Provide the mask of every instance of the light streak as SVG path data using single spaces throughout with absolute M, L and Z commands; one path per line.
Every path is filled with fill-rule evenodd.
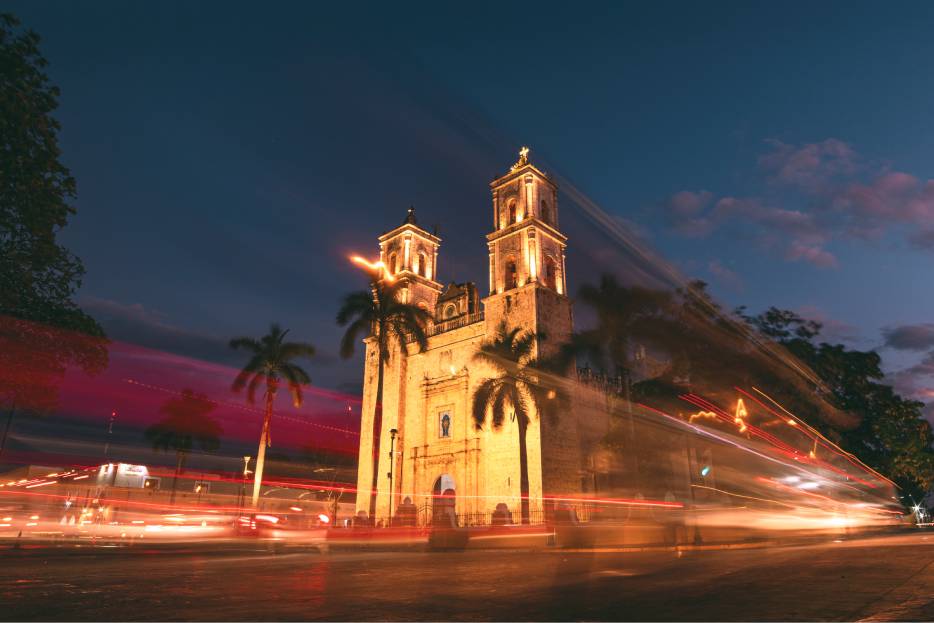
M 274 412 L 273 417 L 279 420 L 285 420 L 309 426 L 313 426 L 318 428 L 349 435 L 359 436 L 360 432 L 352 430 L 340 428 L 309 421 L 308 420 L 289 416 Z M 176 396 L 181 396 L 183 392 L 155 385 L 145 383 L 132 379 L 122 379 L 127 383 L 168 394 Z M 253 414 L 264 415 L 264 410 L 224 401 L 209 400 L 212 404 L 242 411 Z M 318 394 L 322 394 L 326 397 L 331 397 L 332 392 L 325 392 L 319 389 Z
M 372 272 L 382 274 L 382 278 L 386 279 L 390 283 L 395 281 L 395 277 L 389 271 L 385 264 L 381 261 L 371 262 L 360 256 L 356 255 L 350 257 L 350 260 L 355 263 L 364 267 Z M 405 251 L 409 251 L 407 247 Z
M 895 483 L 864 463 L 854 455 L 844 450 L 805 422 L 801 421 L 805 428 L 813 434 L 821 439 L 821 445 L 840 455 L 848 460 L 857 467 L 876 477 L 885 482 L 897 487 Z M 795 416 L 773 398 L 758 388 L 754 386 L 752 389 L 770 401 L 790 417 L 795 419 Z M 746 394 L 765 408 L 771 411 L 768 406 L 763 404 L 750 395 Z M 741 392 L 745 394 L 742 389 L 736 388 Z M 773 410 L 773 414 L 777 415 Z
M 808 434 L 806 430 L 801 428 L 797 429 L 815 441 L 808 453 L 808 458 L 817 462 L 825 468 L 872 488 L 878 488 L 875 484 L 871 483 L 817 458 L 816 449 L 818 443 L 829 450 L 845 458 L 849 458 L 848 454 L 814 429 L 802 421 L 804 425 L 812 434 Z M 750 398 L 777 417 L 782 417 L 760 401 L 737 386 L 736 390 Z M 896 485 L 873 470 L 863 465 L 863 469 L 872 475 L 877 476 L 882 480 L 896 486 Z M 792 417 L 795 417 L 771 398 L 770 399 Z M 798 450 L 788 446 L 795 454 L 799 454 Z M 753 388 L 764 396 L 768 397 L 758 389 Z M 861 467 L 861 464 L 857 464 L 850 460 L 857 467 Z M 822 438 L 826 443 L 817 441 Z
M 749 416 L 742 398 L 739 398 L 737 402 L 735 410 L 734 422 L 739 426 L 739 432 L 742 433 L 746 432 L 747 428 L 745 418 Z
M 697 419 L 705 418 L 706 419 L 719 419 L 719 417 L 716 413 L 709 411 L 699 411 L 689 416 L 688 421 L 692 423 Z
M 760 501 L 789 507 L 790 508 L 797 508 L 796 505 L 791 504 L 777 500 L 757 497 L 740 494 L 714 487 L 693 484 L 690 486 L 697 488 L 710 490 L 726 494 L 730 496 Z

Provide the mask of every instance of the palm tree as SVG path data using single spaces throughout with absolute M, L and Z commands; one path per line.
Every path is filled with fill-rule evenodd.
M 208 415 L 217 407 L 207 396 L 189 389 L 184 389 L 179 397 L 172 397 L 161 406 L 159 411 L 167 416 L 144 431 L 145 438 L 150 441 L 154 450 L 167 452 L 173 449 L 176 453 L 176 468 L 173 478 L 170 502 L 174 502 L 178 477 L 183 470 L 187 456 L 196 443 L 204 452 L 216 452 L 219 447 L 222 430 L 219 424 Z
M 638 286 L 626 287 L 619 284 L 614 276 L 604 274 L 598 286 L 587 284 L 580 288 L 579 299 L 594 310 L 597 316 L 597 325 L 595 329 L 579 332 L 572 337 L 569 349 L 587 357 L 603 374 L 621 376 L 628 397 L 632 373 L 631 350 L 633 337 L 652 343 L 661 340 L 674 330 L 672 324 L 664 315 L 670 311 L 671 295 L 667 292 Z
M 263 475 L 266 448 L 270 445 L 270 425 L 275 398 L 281 382 L 285 380 L 292 397 L 294 407 L 300 407 L 303 401 L 302 387 L 310 384 L 311 380 L 307 372 L 301 367 L 291 362 L 296 358 L 303 357 L 311 358 L 315 353 L 315 347 L 308 343 L 284 341 L 289 331 L 281 328 L 278 323 L 272 323 L 268 334 L 258 340 L 248 337 L 240 337 L 230 340 L 230 347 L 234 349 L 246 349 L 252 356 L 235 379 L 232 386 L 233 392 L 239 392 L 246 386 L 248 403 L 255 404 L 256 389 L 264 382 L 265 408 L 256 462 L 252 500 L 253 507 L 257 506 Z
M 428 310 L 400 301 L 401 283 L 379 278 L 375 273 L 370 292 L 360 291 L 347 295 L 337 315 L 337 324 L 347 327 L 340 346 L 340 354 L 345 359 L 353 355 L 357 342 L 364 336 L 375 338 L 378 357 L 377 392 L 374 408 L 372 437 L 373 441 L 372 453 L 373 465 L 372 490 L 369 516 L 374 517 L 376 500 L 375 492 L 378 488 L 379 458 L 379 447 L 381 427 L 381 409 L 383 394 L 384 367 L 394 350 L 404 357 L 407 353 L 407 342 L 414 341 L 422 351 L 427 348 L 426 325 L 432 317 Z
M 508 406 L 519 430 L 519 441 L 521 512 L 522 523 L 527 524 L 530 520 L 529 497 L 529 480 L 526 433 L 533 414 L 545 415 L 554 420 L 567 404 L 566 394 L 553 383 L 546 382 L 545 375 L 560 369 L 560 363 L 539 361 L 534 356 L 536 342 L 545 336 L 516 328 L 508 329 L 503 321 L 499 326 L 494 339 L 482 345 L 474 356 L 475 360 L 484 362 L 496 371 L 496 376 L 484 380 L 473 393 L 472 414 L 476 429 L 481 431 L 489 413 L 494 430 L 500 430 L 505 422 Z

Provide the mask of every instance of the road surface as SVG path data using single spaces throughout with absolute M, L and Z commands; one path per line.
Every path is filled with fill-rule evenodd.
M 934 620 L 934 533 L 920 533 L 782 547 L 677 552 L 561 551 L 374 552 L 288 553 L 123 550 L 69 551 L 28 550 L 0 552 L 0 619 L 18 620 L 552 620 Z

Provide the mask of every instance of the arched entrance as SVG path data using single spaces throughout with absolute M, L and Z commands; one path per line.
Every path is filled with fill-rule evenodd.
M 433 487 L 432 496 L 432 523 L 437 526 L 442 525 L 447 527 L 456 526 L 456 516 L 455 505 L 456 501 L 455 484 L 453 477 L 448 474 L 442 474 L 436 480 Z

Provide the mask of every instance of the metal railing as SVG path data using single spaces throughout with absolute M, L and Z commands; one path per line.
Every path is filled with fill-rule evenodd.
M 455 519 L 458 527 L 487 527 L 495 525 L 521 525 L 521 512 L 517 509 L 504 514 L 492 512 L 481 512 L 456 514 Z M 419 508 L 416 515 L 416 524 L 423 527 L 431 526 L 433 521 L 433 510 L 431 506 L 426 505 Z M 529 514 L 529 525 L 540 525 L 545 523 L 545 514 L 543 510 L 531 510 Z
M 453 330 L 461 328 L 484 320 L 484 312 L 481 311 L 470 314 L 466 314 L 447 320 L 430 324 L 426 329 L 425 333 L 427 337 L 430 337 Z M 415 341 L 414 335 L 409 334 L 406 339 L 407 344 Z
M 607 393 L 623 395 L 625 391 L 625 380 L 622 375 L 611 376 L 595 371 L 588 367 L 577 367 L 577 379 L 581 384 L 597 388 Z

